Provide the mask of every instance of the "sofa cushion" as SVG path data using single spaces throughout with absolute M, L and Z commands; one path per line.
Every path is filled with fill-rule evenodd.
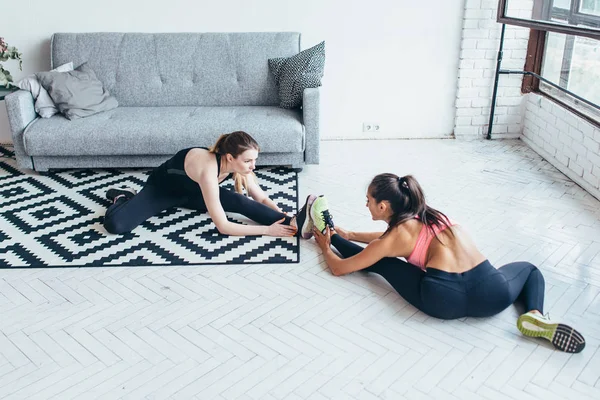
M 27 153 L 32 156 L 162 155 L 173 154 L 186 147 L 212 145 L 221 134 L 243 129 L 253 136 L 259 144 L 262 152 L 304 152 L 304 131 L 299 110 L 286 110 L 276 107 L 241 106 L 243 107 L 122 107 L 85 118 L 70 121 L 58 114 L 48 119 L 38 119 L 28 126 L 24 134 L 24 142 Z
M 208 33 L 140 33 L 90 32 L 86 33 L 57 33 L 53 35 L 51 45 L 51 57 L 53 65 L 71 61 L 76 65 L 87 62 L 110 93 L 117 98 L 120 106 L 273 106 L 278 104 L 277 90 L 273 76 L 269 72 L 267 59 L 277 57 L 288 57 L 300 52 L 300 34 L 292 32 Z

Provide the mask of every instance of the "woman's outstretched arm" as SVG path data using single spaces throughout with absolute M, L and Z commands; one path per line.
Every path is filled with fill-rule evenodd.
M 335 230 L 340 236 L 347 240 L 359 242 L 368 244 L 382 236 L 384 232 L 360 232 L 348 231 L 336 225 Z
M 283 213 L 283 211 L 279 208 L 275 202 L 271 200 L 268 196 L 262 189 L 256 180 L 256 177 L 253 175 L 247 177 L 246 182 L 248 194 L 256 201 L 263 204 L 276 211 Z
M 200 175 L 199 182 L 203 196 L 208 212 L 220 233 L 227 235 L 237 236 L 258 235 L 264 235 L 280 237 L 293 236 L 296 232 L 296 228 L 288 225 L 283 224 L 285 217 L 269 226 L 253 225 L 246 225 L 230 222 L 227 218 L 220 201 L 218 179 L 215 171 L 208 170 Z
M 341 258 L 332 251 L 331 246 L 331 232 L 327 226 L 325 233 L 321 233 L 316 227 L 313 231 L 315 239 L 322 251 L 326 262 L 333 274 L 337 276 L 344 275 L 367 268 L 371 266 L 383 258 L 389 256 L 390 245 L 388 240 L 384 239 L 377 239 L 370 242 L 364 249 L 354 256 L 347 258 Z

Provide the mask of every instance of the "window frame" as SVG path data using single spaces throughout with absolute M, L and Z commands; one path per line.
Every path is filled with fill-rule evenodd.
M 551 99 L 565 108 L 596 126 L 600 128 L 600 111 L 592 107 L 577 101 L 567 94 L 561 95 L 555 95 L 559 91 L 548 86 L 548 88 L 540 87 L 540 80 L 530 75 L 524 75 L 521 88 L 522 93 L 536 93 Z M 547 29 L 536 29 L 530 26 L 530 31 L 524 70 L 541 76 L 547 33 L 552 32 L 563 33 L 567 35 L 563 57 L 563 63 L 572 55 L 574 36 L 580 36 L 591 37 L 587 35 L 579 35 L 574 32 L 563 32 Z M 580 21 L 582 15 L 590 18 L 590 14 L 578 13 L 581 0 L 573 0 L 569 10 L 552 7 L 553 1 L 547 2 L 535 1 L 533 12 L 548 16 L 551 12 L 556 16 L 564 17 L 567 21 Z M 563 68 L 559 82 L 554 82 L 564 88 L 567 87 L 569 76 L 569 68 Z M 600 16 L 593 15 L 593 22 L 600 26 Z M 592 38 L 600 41 L 600 35 Z M 507 1 L 500 0 L 500 6 Z
M 587 14 L 579 12 L 579 6 L 582 0 L 571 0 L 571 8 L 568 13 L 560 12 L 575 22 L 584 22 L 594 26 L 593 27 L 573 26 L 550 21 L 543 21 L 510 17 L 505 16 L 506 5 L 509 0 L 499 0 L 497 16 L 497 22 L 504 24 L 521 26 L 535 30 L 562 33 L 569 35 L 589 37 L 593 39 L 600 40 L 600 24 L 596 24 L 600 17 L 591 14 Z M 534 13 L 541 16 L 546 15 L 550 9 L 554 9 L 553 4 L 553 0 L 549 2 L 543 3 L 534 1 Z

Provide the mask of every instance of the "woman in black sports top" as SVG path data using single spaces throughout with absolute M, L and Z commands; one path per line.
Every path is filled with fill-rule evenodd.
M 104 226 L 108 232 L 118 234 L 129 232 L 149 218 L 170 207 L 181 207 L 208 212 L 220 233 L 233 236 L 262 235 L 281 237 L 296 235 L 299 226 L 303 227 L 306 219 L 305 207 L 294 217 L 288 216 L 269 198 L 256 181 L 253 171 L 259 150 L 257 142 L 247 133 L 239 131 L 222 135 L 210 149 L 200 147 L 181 150 L 173 157 L 153 170 L 142 190 L 138 194 L 132 188 L 112 188 L 107 191 L 107 197 L 113 202 L 106 211 Z M 261 225 L 253 226 L 230 222 L 226 217 L 225 212 L 240 213 Z M 218 186 L 232 174 L 235 181 L 235 192 Z M 241 194 L 243 187 L 252 199 Z

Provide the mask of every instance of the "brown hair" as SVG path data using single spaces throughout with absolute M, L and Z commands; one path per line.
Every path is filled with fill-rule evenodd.
M 252 149 L 259 151 L 258 143 L 248 133 L 241 131 L 236 131 L 231 133 L 221 135 L 209 150 L 211 153 L 215 153 L 225 157 L 226 154 L 230 154 L 235 158 L 247 150 Z M 238 173 L 234 173 L 234 181 L 235 191 L 239 193 L 243 193 L 243 187 L 247 187 L 246 178 Z M 254 173 L 252 175 L 255 180 Z
M 411 175 L 400 177 L 394 174 L 388 173 L 384 173 L 374 177 L 369 186 L 368 190 L 371 197 L 378 203 L 385 200 L 389 202 L 392 210 L 392 215 L 388 227 L 383 236 L 390 232 L 393 228 L 413 218 L 418 218 L 438 239 L 433 227 L 434 225 L 440 228 L 443 226 L 450 227 L 450 222 L 447 216 L 441 212 L 427 205 L 423 191 L 420 185 L 415 178 Z

